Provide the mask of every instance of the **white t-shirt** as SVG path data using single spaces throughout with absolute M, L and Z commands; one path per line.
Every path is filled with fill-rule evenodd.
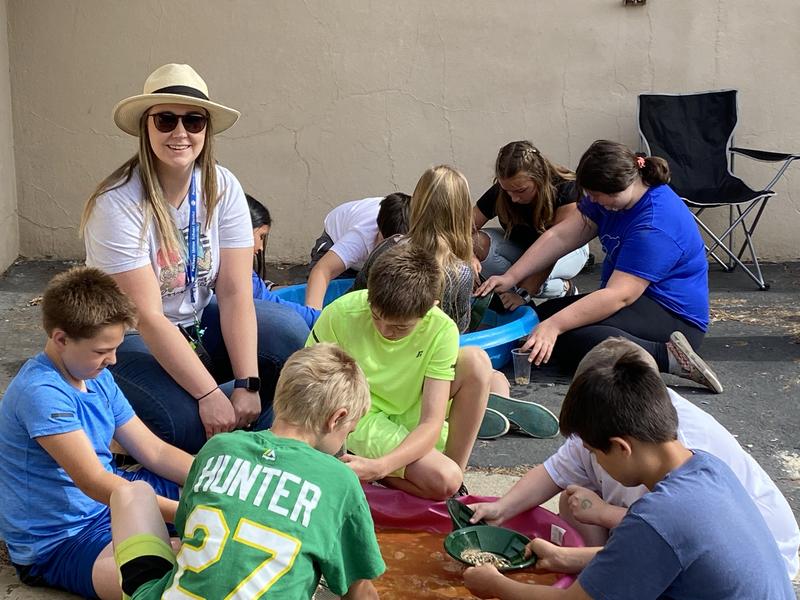
M 730 467 L 749 494 L 764 518 L 776 541 L 785 562 L 790 578 L 796 574 L 800 565 L 798 558 L 798 548 L 800 544 L 800 531 L 790 506 L 770 477 L 725 428 L 710 415 L 670 389 L 669 394 L 678 416 L 678 439 L 686 448 L 706 451 L 718 457 Z M 563 489 L 570 484 L 576 484 L 595 491 L 608 503 L 627 508 L 648 491 L 645 486 L 625 487 L 612 478 L 597 462 L 595 457 L 583 447 L 581 439 L 576 436 L 570 436 L 557 452 L 545 461 L 544 467 L 555 483 Z
M 324 229 L 334 243 L 330 250 L 334 252 L 342 261 L 346 269 L 353 268 L 360 271 L 364 262 L 375 247 L 378 231 L 377 218 L 383 196 L 347 202 L 335 208 L 329 212 L 324 221 Z
M 186 281 L 185 256 L 176 257 L 178 261 L 168 266 L 162 250 L 158 245 L 155 222 L 151 222 L 144 233 L 143 191 L 138 168 L 134 172 L 129 183 L 99 196 L 85 231 L 86 263 L 110 274 L 125 272 L 147 265 L 151 265 L 159 283 L 164 314 L 174 324 L 190 325 L 194 323 L 194 310 L 199 317 L 211 299 L 219 268 L 220 248 L 239 248 L 253 246 L 252 226 L 244 193 L 238 181 L 228 169 L 217 165 L 217 182 L 220 198 L 209 228 L 205 229 L 205 206 L 202 200 L 202 176 L 198 166 L 194 171 L 197 189 L 197 221 L 200 226 L 197 259 L 197 282 L 196 301 L 193 309 Z M 178 209 L 170 207 L 172 217 L 183 234 L 184 252 L 188 238 L 189 214 L 189 203 L 186 197 Z

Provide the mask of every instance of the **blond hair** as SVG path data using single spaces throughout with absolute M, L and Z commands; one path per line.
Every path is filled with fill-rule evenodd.
M 659 370 L 655 359 L 645 349 L 628 339 L 621 337 L 611 337 L 604 340 L 587 353 L 576 367 L 574 379 L 591 367 L 611 367 L 623 356 L 629 354 L 651 367 L 658 374 Z
M 277 383 L 273 404 L 275 418 L 314 433 L 322 433 L 328 419 L 338 408 L 345 408 L 350 412 L 346 423 L 352 423 L 360 419 L 368 411 L 370 404 L 369 386 L 362 370 L 351 356 L 333 343 L 320 343 L 297 351 L 289 357 L 282 369 Z
M 447 165 L 441 165 L 427 169 L 418 181 L 410 202 L 410 226 L 408 237 L 412 244 L 430 252 L 443 267 L 448 267 L 459 259 L 469 265 L 473 254 L 472 241 L 472 214 L 470 193 L 466 178 L 456 169 Z
M 510 142 L 499 150 L 495 165 L 495 181 L 502 179 L 510 179 L 522 174 L 531 180 L 536 189 L 536 196 L 532 205 L 533 215 L 533 223 L 526 222 L 524 208 L 514 204 L 506 191 L 500 188 L 496 204 L 496 212 L 501 222 L 507 223 L 506 238 L 510 235 L 513 226 L 523 224 L 531 226 L 541 234 L 554 223 L 556 209 L 557 191 L 556 186 L 566 181 L 575 181 L 575 174 L 567 168 L 553 163 L 543 155 L 529 140 Z
M 157 236 L 165 259 L 171 262 L 173 258 L 185 253 L 182 238 L 172 218 L 169 205 L 164 196 L 157 174 L 155 166 L 157 160 L 150 143 L 147 122 L 149 114 L 149 109 L 142 114 L 139 125 L 139 152 L 115 170 L 98 185 L 85 204 L 80 223 L 80 235 L 83 236 L 87 225 L 98 199 L 105 193 L 121 187 L 130 181 L 137 166 L 143 190 L 144 223 L 141 237 L 143 241 L 151 221 L 155 221 Z M 197 159 L 200 165 L 203 201 L 206 211 L 204 227 L 208 230 L 219 200 L 216 166 L 214 155 L 214 135 L 212 122 L 209 118 L 205 130 L 204 146 Z M 205 113 L 200 107 L 195 107 Z

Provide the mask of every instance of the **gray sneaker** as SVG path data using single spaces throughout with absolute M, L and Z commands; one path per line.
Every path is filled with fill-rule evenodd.
M 678 369 L 671 369 L 670 373 L 700 384 L 717 393 L 723 393 L 723 386 L 714 372 L 693 349 L 686 337 L 680 331 L 675 331 L 670 336 L 670 341 L 666 343 L 668 351 L 678 365 Z
M 487 407 L 485 411 L 477 437 L 482 440 L 489 440 L 498 438 L 508 433 L 510 426 L 508 418 L 498 411 Z

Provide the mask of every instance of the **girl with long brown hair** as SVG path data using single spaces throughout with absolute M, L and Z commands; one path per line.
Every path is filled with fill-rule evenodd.
M 502 274 L 548 229 L 577 211 L 576 202 L 575 174 L 545 157 L 529 140 L 510 142 L 500 149 L 495 164 L 495 183 L 481 197 L 472 209 L 475 253 L 481 265 L 481 274 L 486 277 Z M 589 255 L 588 246 L 583 246 L 521 281 L 516 290 L 525 301 L 530 301 L 530 297 L 555 298 L 576 293 L 577 289 L 571 281 L 582 269 Z M 501 297 L 508 308 L 516 307 L 523 302 L 517 295 L 505 294 Z M 483 226 L 494 217 L 498 218 L 501 228 Z

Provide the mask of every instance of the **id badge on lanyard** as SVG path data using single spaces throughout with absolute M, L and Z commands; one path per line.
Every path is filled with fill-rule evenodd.
M 189 217 L 188 238 L 187 242 L 188 248 L 188 253 L 186 265 L 186 283 L 190 293 L 190 298 L 194 314 L 194 323 L 198 341 L 203 336 L 195 306 L 197 291 L 197 255 L 199 239 L 199 225 L 197 221 L 197 198 L 195 173 L 193 168 L 189 190 Z

